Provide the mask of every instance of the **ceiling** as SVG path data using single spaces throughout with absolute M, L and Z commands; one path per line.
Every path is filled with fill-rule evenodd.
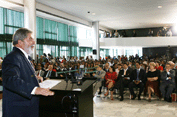
M 67 13 L 81 18 L 92 22 L 95 21 L 99 21 L 100 25 L 109 29 L 128 29 L 141 28 L 156 27 L 167 26 L 171 26 L 177 23 L 177 0 L 35 0 L 38 2 L 54 8 L 58 9 Z M 161 10 L 160 8 L 159 10 L 158 6 L 162 6 Z M 92 15 L 92 13 L 96 13 L 96 15 Z M 86 12 L 90 11 L 90 13 Z

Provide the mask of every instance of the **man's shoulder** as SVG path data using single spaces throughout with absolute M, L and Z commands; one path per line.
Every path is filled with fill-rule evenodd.
M 16 50 L 12 50 L 9 54 L 6 55 L 3 61 L 3 63 L 10 60 L 12 62 L 17 62 L 18 60 L 19 58 L 20 60 L 20 55 L 21 57 L 20 52 L 21 51 Z

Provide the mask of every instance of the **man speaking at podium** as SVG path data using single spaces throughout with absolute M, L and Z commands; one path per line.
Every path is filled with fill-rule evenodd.
M 55 94 L 48 89 L 41 88 L 40 89 L 38 80 L 39 80 L 43 81 L 41 77 L 35 75 L 35 71 L 34 68 L 31 63 L 28 55 L 32 54 L 34 46 L 35 46 L 35 42 L 31 35 L 33 34 L 30 30 L 23 28 L 21 28 L 17 30 L 13 36 L 13 44 L 14 46 L 12 52 L 7 55 L 4 60 L 2 66 L 3 89 L 3 102 L 2 106 L 3 112 L 3 117 L 38 117 L 39 115 L 39 97 L 36 95 L 40 95 L 47 96 L 53 95 Z

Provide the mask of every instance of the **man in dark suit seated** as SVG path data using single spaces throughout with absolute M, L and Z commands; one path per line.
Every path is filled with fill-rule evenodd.
M 145 70 L 141 69 L 140 68 L 140 63 L 138 62 L 136 62 L 136 69 L 132 71 L 131 78 L 130 76 L 131 83 L 129 85 L 129 89 L 131 94 L 131 98 L 133 101 L 136 97 L 135 93 L 134 92 L 133 88 L 138 87 L 139 89 L 139 91 L 138 100 L 142 100 L 141 99 L 140 97 L 142 92 L 143 92 L 144 88 L 146 75 Z
M 3 106 L 2 104 L 3 110 L 3 117 L 38 117 L 39 115 L 39 97 L 36 95 L 41 95 L 45 96 L 54 95 L 54 93 L 49 90 L 50 89 L 40 88 L 38 80 L 42 80 L 42 77 L 36 76 L 35 73 L 34 66 L 33 68 L 32 64 L 29 59 L 29 55 L 33 52 L 34 45 L 35 47 L 35 42 L 31 35 L 33 34 L 30 30 L 23 28 L 21 28 L 17 30 L 13 36 L 13 44 L 14 46 L 12 52 L 9 53 L 5 58 L 2 65 L 2 69 L 3 87 Z
M 45 77 L 44 76 L 45 71 L 43 71 L 41 65 L 37 65 L 37 69 L 36 67 L 37 71 L 35 71 L 36 75 L 41 77 Z
M 120 70 L 117 81 L 116 80 L 116 84 L 114 88 L 119 89 L 121 98 L 120 97 L 120 101 L 123 101 L 124 98 L 123 95 L 124 88 L 129 86 L 130 80 L 130 78 L 132 70 L 131 68 L 128 68 L 128 64 L 126 63 L 123 64 L 123 68 L 124 69 Z
M 171 94 L 172 92 L 175 88 L 175 71 L 171 69 L 170 63 L 166 63 L 166 70 L 165 70 L 161 73 L 160 90 L 162 94 L 162 97 L 163 95 L 165 101 L 171 102 L 172 101 L 171 98 Z
M 58 74 L 57 72 L 57 76 L 60 78 L 65 78 L 67 74 L 63 72 L 66 71 L 70 71 L 66 69 L 68 68 L 65 68 L 63 63 L 60 64 L 60 70 L 59 68 L 58 72 L 62 72 L 64 73 L 60 73 Z
M 53 71 L 53 64 L 50 64 L 48 67 L 47 71 L 45 71 L 44 76 L 44 80 L 48 79 L 49 78 L 53 78 L 57 77 L 57 72 Z

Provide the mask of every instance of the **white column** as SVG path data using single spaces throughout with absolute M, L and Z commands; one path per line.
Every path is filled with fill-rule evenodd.
M 92 46 L 93 44 L 92 48 L 93 50 L 96 49 L 96 55 L 93 55 L 93 58 L 99 60 L 100 54 L 100 47 L 99 34 L 99 22 L 97 21 L 92 23 L 93 27 L 93 42 Z
M 33 37 L 37 45 L 36 34 L 36 0 L 24 0 L 24 27 L 31 30 L 33 33 L 32 32 L 32 37 Z M 36 59 L 36 45 L 34 48 L 33 54 L 30 56 L 34 59 Z

